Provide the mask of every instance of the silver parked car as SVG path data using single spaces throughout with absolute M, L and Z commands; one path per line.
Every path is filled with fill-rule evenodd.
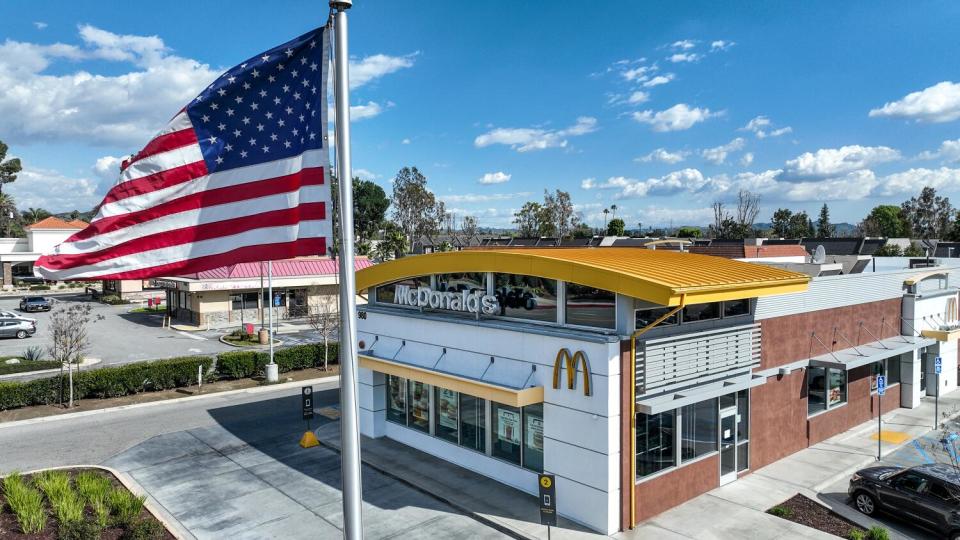
M 21 339 L 31 336 L 36 332 L 36 323 L 21 319 L 0 319 L 0 337 L 14 337 Z
M 29 317 L 26 317 L 16 312 L 7 310 L 0 310 L 0 319 L 17 319 L 29 321 L 35 323 L 37 319 Z

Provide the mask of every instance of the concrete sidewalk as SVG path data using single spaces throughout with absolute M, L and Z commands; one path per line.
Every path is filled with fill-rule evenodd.
M 856 470 L 876 464 L 877 451 L 877 421 L 872 420 L 778 461 L 725 486 L 713 490 L 649 520 L 630 532 L 620 534 L 624 538 L 670 538 L 665 532 L 675 533 L 678 538 L 836 538 L 806 527 L 787 532 L 783 526 L 787 521 L 764 513 L 770 508 L 799 493 L 820 503 L 865 528 L 874 525 L 889 526 L 861 514 L 845 503 L 845 497 L 835 492 Z M 899 409 L 883 416 L 884 438 L 894 435 L 904 439 L 900 444 L 883 443 L 882 450 L 885 457 L 934 428 L 934 398 L 926 398 L 916 409 Z M 960 408 L 960 390 L 940 397 L 940 413 L 956 416 Z M 908 538 L 891 529 L 891 538 Z

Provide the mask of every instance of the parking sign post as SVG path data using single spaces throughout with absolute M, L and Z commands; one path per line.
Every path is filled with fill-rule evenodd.
M 877 461 L 881 461 L 882 449 L 882 425 L 881 421 L 882 413 L 882 397 L 885 393 L 886 385 L 886 377 L 880 374 L 877 378 L 878 402 L 878 431 L 877 436 L 878 446 Z
M 938 407 L 940 388 L 939 382 L 942 369 L 942 357 L 938 355 L 935 359 L 936 390 L 935 397 L 935 406 L 934 429 L 936 429 L 938 425 L 939 416 Z

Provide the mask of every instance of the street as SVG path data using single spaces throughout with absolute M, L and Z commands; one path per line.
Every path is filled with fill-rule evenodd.
M 0 446 L 3 450 L 0 474 L 56 466 L 94 464 L 107 465 L 128 476 L 195 538 L 311 538 L 340 536 L 341 520 L 339 453 L 325 447 L 303 449 L 297 444 L 305 428 L 300 415 L 299 387 L 276 390 L 258 390 L 77 417 L 13 426 L 0 424 Z M 502 534 L 466 516 L 441 501 L 370 468 L 363 467 L 365 536 L 371 538 L 402 536 L 406 538 L 503 538 Z M 316 414 L 313 427 L 334 421 L 323 415 L 339 402 L 336 381 L 313 385 Z

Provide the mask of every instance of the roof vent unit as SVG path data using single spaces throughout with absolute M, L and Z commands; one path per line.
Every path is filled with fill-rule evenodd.
M 816 248 L 811 262 L 817 264 L 821 264 L 825 263 L 826 258 L 826 254 L 823 245 L 818 245 Z

